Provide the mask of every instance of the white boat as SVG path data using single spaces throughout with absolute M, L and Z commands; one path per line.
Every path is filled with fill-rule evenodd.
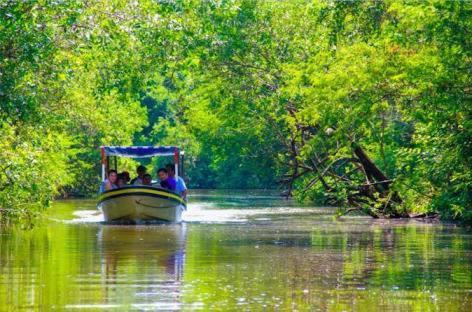
M 100 194 L 97 206 L 102 212 L 106 222 L 120 221 L 137 223 L 145 221 L 182 222 L 182 213 L 186 208 L 186 201 L 182 196 L 170 190 L 152 186 L 135 186 L 132 185 L 106 191 Z M 138 158 L 158 156 L 174 156 L 176 176 L 178 178 L 179 156 L 184 154 L 175 147 L 111 147 L 102 147 L 102 180 L 105 181 L 105 173 L 110 166 L 109 157 L 114 156 L 131 157 Z M 115 171 L 116 169 L 116 160 L 115 162 Z
M 102 212 L 106 221 L 131 221 L 133 222 L 150 221 L 181 222 L 182 211 L 186 209 L 186 202 L 182 197 L 175 193 L 165 189 L 148 186 L 127 186 L 122 188 L 107 191 L 101 194 L 99 198 L 98 207 Z

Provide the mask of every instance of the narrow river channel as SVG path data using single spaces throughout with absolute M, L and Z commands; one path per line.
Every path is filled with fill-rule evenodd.
M 335 209 L 306 207 L 265 192 L 235 191 L 200 191 L 190 197 L 190 203 L 181 225 L 105 225 L 92 200 L 70 200 L 56 202 L 48 213 L 49 219 L 31 230 L 3 229 L 0 234 L 0 311 L 57 310 L 150 311 L 161 310 L 231 310 L 366 311 L 406 310 L 425 311 L 472 311 L 472 231 L 451 224 L 433 223 L 417 220 L 374 220 L 368 217 L 350 216 L 334 221 Z

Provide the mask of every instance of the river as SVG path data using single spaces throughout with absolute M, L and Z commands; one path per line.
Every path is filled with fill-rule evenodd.
M 257 191 L 198 191 L 192 196 L 182 225 L 105 225 L 92 200 L 69 200 L 56 202 L 48 212 L 47 220 L 29 230 L 11 228 L 0 231 L 0 311 L 35 310 L 145 311 L 166 310 L 224 310 L 373 311 L 383 310 L 422 311 L 472 311 L 472 231 L 455 225 L 419 220 L 376 220 L 361 216 L 350 216 L 334 220 L 334 208 L 321 208 L 299 205 L 266 192 Z

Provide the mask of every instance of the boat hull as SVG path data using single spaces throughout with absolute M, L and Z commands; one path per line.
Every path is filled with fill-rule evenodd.
M 182 216 L 182 211 L 186 209 L 186 204 L 182 197 L 171 191 L 154 187 L 142 186 L 129 186 L 123 188 L 111 190 L 105 192 L 101 194 L 97 207 L 102 211 L 106 222 L 118 221 L 137 222 L 155 221 L 170 222 L 181 222 Z

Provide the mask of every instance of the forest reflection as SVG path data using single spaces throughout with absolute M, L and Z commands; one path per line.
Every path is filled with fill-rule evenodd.
M 355 216 L 334 221 L 331 209 L 298 207 L 276 198 L 260 197 L 245 205 L 241 198 L 221 204 L 222 198 L 212 199 L 193 198 L 194 204 L 200 207 L 190 219 L 217 216 L 215 222 L 188 222 L 178 225 L 146 225 L 130 226 L 108 225 L 97 222 L 79 223 L 49 222 L 31 230 L 3 229 L 0 236 L 0 310 L 23 309 L 34 310 L 55 309 L 154 310 L 159 309 L 168 310 L 189 309 L 250 310 L 259 308 L 341 310 L 390 310 L 394 309 L 417 310 L 470 310 L 471 304 L 472 277 L 471 273 L 472 243 L 470 230 L 446 224 L 411 221 L 379 221 Z M 55 215 L 69 219 L 79 210 L 85 215 L 91 204 L 85 201 L 65 201 L 56 205 Z M 220 215 L 231 216 L 238 201 L 247 216 L 237 222 L 221 221 Z M 287 207 L 288 214 L 281 213 L 282 207 Z

